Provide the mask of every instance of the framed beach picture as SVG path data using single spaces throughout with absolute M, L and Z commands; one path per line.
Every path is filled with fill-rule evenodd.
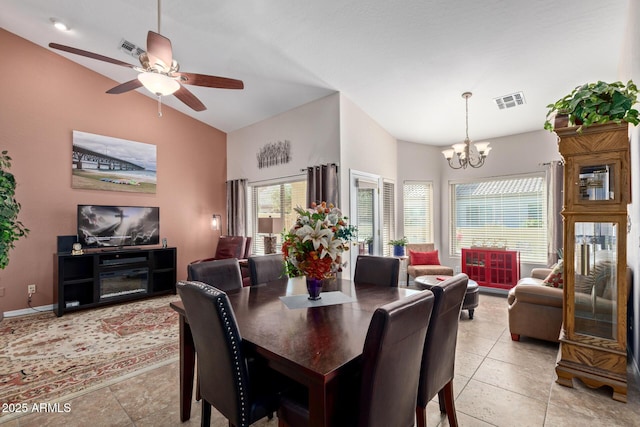
M 156 193 L 156 145 L 88 133 L 74 130 L 73 135 L 72 172 L 72 188 L 143 193 Z

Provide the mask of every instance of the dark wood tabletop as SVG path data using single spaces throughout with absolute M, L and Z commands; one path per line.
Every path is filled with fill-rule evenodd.
M 256 286 L 246 287 L 228 293 L 242 337 L 247 347 L 266 358 L 272 368 L 309 387 L 310 418 L 312 426 L 330 426 L 332 406 L 331 393 L 337 383 L 336 379 L 350 368 L 360 357 L 371 318 L 376 308 L 387 303 L 397 300 L 417 291 L 404 288 L 385 287 L 365 284 L 354 284 L 347 280 L 334 280 L 323 287 L 323 291 L 339 291 L 354 298 L 354 302 L 309 308 L 290 309 L 280 300 L 281 296 L 307 294 L 305 278 L 280 280 Z M 183 421 L 189 418 L 191 402 L 191 388 L 193 384 L 192 338 L 184 317 L 184 308 L 180 301 L 170 304 L 181 315 L 181 397 L 181 417 Z

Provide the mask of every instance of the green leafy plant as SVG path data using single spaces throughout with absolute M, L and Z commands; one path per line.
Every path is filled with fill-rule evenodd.
M 0 269 L 5 269 L 9 262 L 9 251 L 15 247 L 14 242 L 27 235 L 30 231 L 18 220 L 18 216 L 21 206 L 15 199 L 15 190 L 16 186 L 15 177 L 8 170 L 11 166 L 11 159 L 5 149 L 0 156 L 0 196 L 1 200 L 0 211 Z
M 408 238 L 407 240 L 406 236 L 400 239 L 396 240 L 390 240 L 388 244 L 392 246 L 406 246 L 407 242 L 408 244 Z
M 550 119 L 554 114 L 568 115 L 569 122 L 579 126 L 576 132 L 581 132 L 582 128 L 597 124 L 602 124 L 614 122 L 619 124 L 623 121 L 636 125 L 640 123 L 637 110 L 632 108 L 637 102 L 638 89 L 630 79 L 626 85 L 621 82 L 608 83 L 601 81 L 594 83 L 588 83 L 576 87 L 571 93 L 546 107 L 549 108 L 544 125 L 545 130 L 553 131 L 554 127 Z

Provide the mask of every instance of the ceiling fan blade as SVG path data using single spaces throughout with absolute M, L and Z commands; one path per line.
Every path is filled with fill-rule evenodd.
M 138 88 L 143 86 L 142 82 L 136 78 L 136 79 L 126 82 L 114 87 L 105 93 L 112 94 L 119 94 L 134 90 Z
M 172 56 L 172 48 L 171 41 L 167 38 L 159 34 L 149 30 L 147 40 L 147 53 L 153 57 L 159 59 L 169 68 L 171 67 L 173 59 Z M 153 63 L 154 61 L 150 61 Z
M 198 98 L 191 92 L 183 86 L 181 85 L 179 89 L 173 94 L 184 103 L 191 108 L 196 111 L 203 111 L 207 109 Z
M 229 78 L 214 76 L 182 72 L 178 72 L 173 74 L 181 77 L 181 82 L 185 84 L 214 88 L 233 89 L 243 89 L 244 85 L 243 81 Z
M 55 49 L 64 51 L 70 53 L 110 63 L 117 65 L 126 67 L 130 68 L 134 68 L 134 66 L 125 62 L 87 51 L 68 46 L 62 45 L 55 43 L 49 43 L 49 47 Z

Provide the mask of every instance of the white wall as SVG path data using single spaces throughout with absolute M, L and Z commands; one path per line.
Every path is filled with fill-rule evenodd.
M 631 358 L 636 374 L 640 376 L 640 321 L 639 317 L 640 311 L 640 211 L 639 207 L 640 193 L 640 128 L 631 126 L 630 156 L 631 160 L 631 196 L 632 202 L 628 207 L 629 217 L 631 224 L 631 229 L 627 239 L 627 263 L 634 272 L 632 295 L 627 309 L 631 316 L 629 324 L 629 339 L 628 346 L 631 351 Z M 640 81 L 640 28 L 637 24 L 640 20 L 640 5 L 636 2 L 629 2 L 629 12 L 627 16 L 625 44 L 622 49 L 622 60 L 619 66 L 619 79 L 624 82 L 632 78 L 637 85 Z M 635 109 L 639 108 L 636 103 Z
M 470 168 L 456 170 L 449 168 L 440 150 L 448 147 L 436 147 L 406 142 L 399 143 L 398 165 L 400 185 L 404 180 L 431 180 L 434 184 L 434 242 L 439 252 L 441 263 L 455 267 L 460 266 L 460 258 L 449 256 L 449 214 L 450 208 L 449 183 L 484 178 L 544 171 L 543 163 L 561 159 L 557 147 L 555 134 L 541 130 L 538 131 L 498 138 L 489 138 L 492 149 L 483 167 L 476 169 Z M 540 265 L 522 264 L 521 276 L 528 274 L 530 269 Z M 400 212 L 403 205 L 402 192 L 398 191 L 398 208 Z M 400 220 L 398 227 L 401 235 L 403 222 Z
M 398 186 L 396 179 L 397 171 L 398 144 L 396 139 L 392 136 L 363 111 L 341 93 L 340 100 L 340 181 L 341 190 L 340 201 L 340 207 L 347 216 L 351 216 L 350 209 L 350 177 L 349 173 L 351 170 L 373 174 L 395 181 L 397 190 Z M 353 271 L 354 255 L 352 260 L 344 271 L 344 277 L 351 277 Z
M 260 122 L 229 133 L 227 137 L 227 180 L 246 178 L 250 182 L 262 181 L 302 174 L 301 169 L 315 165 L 330 163 L 339 163 L 340 149 L 339 94 L 335 93 Z M 285 140 L 291 141 L 291 161 L 286 164 L 259 169 L 256 156 L 260 149 L 267 144 Z
M 349 198 L 349 169 L 373 174 L 396 181 L 397 173 L 397 160 L 398 152 L 396 139 L 392 136 L 363 111 L 343 95 L 340 95 L 340 130 L 341 200 L 342 210 L 348 214 Z

